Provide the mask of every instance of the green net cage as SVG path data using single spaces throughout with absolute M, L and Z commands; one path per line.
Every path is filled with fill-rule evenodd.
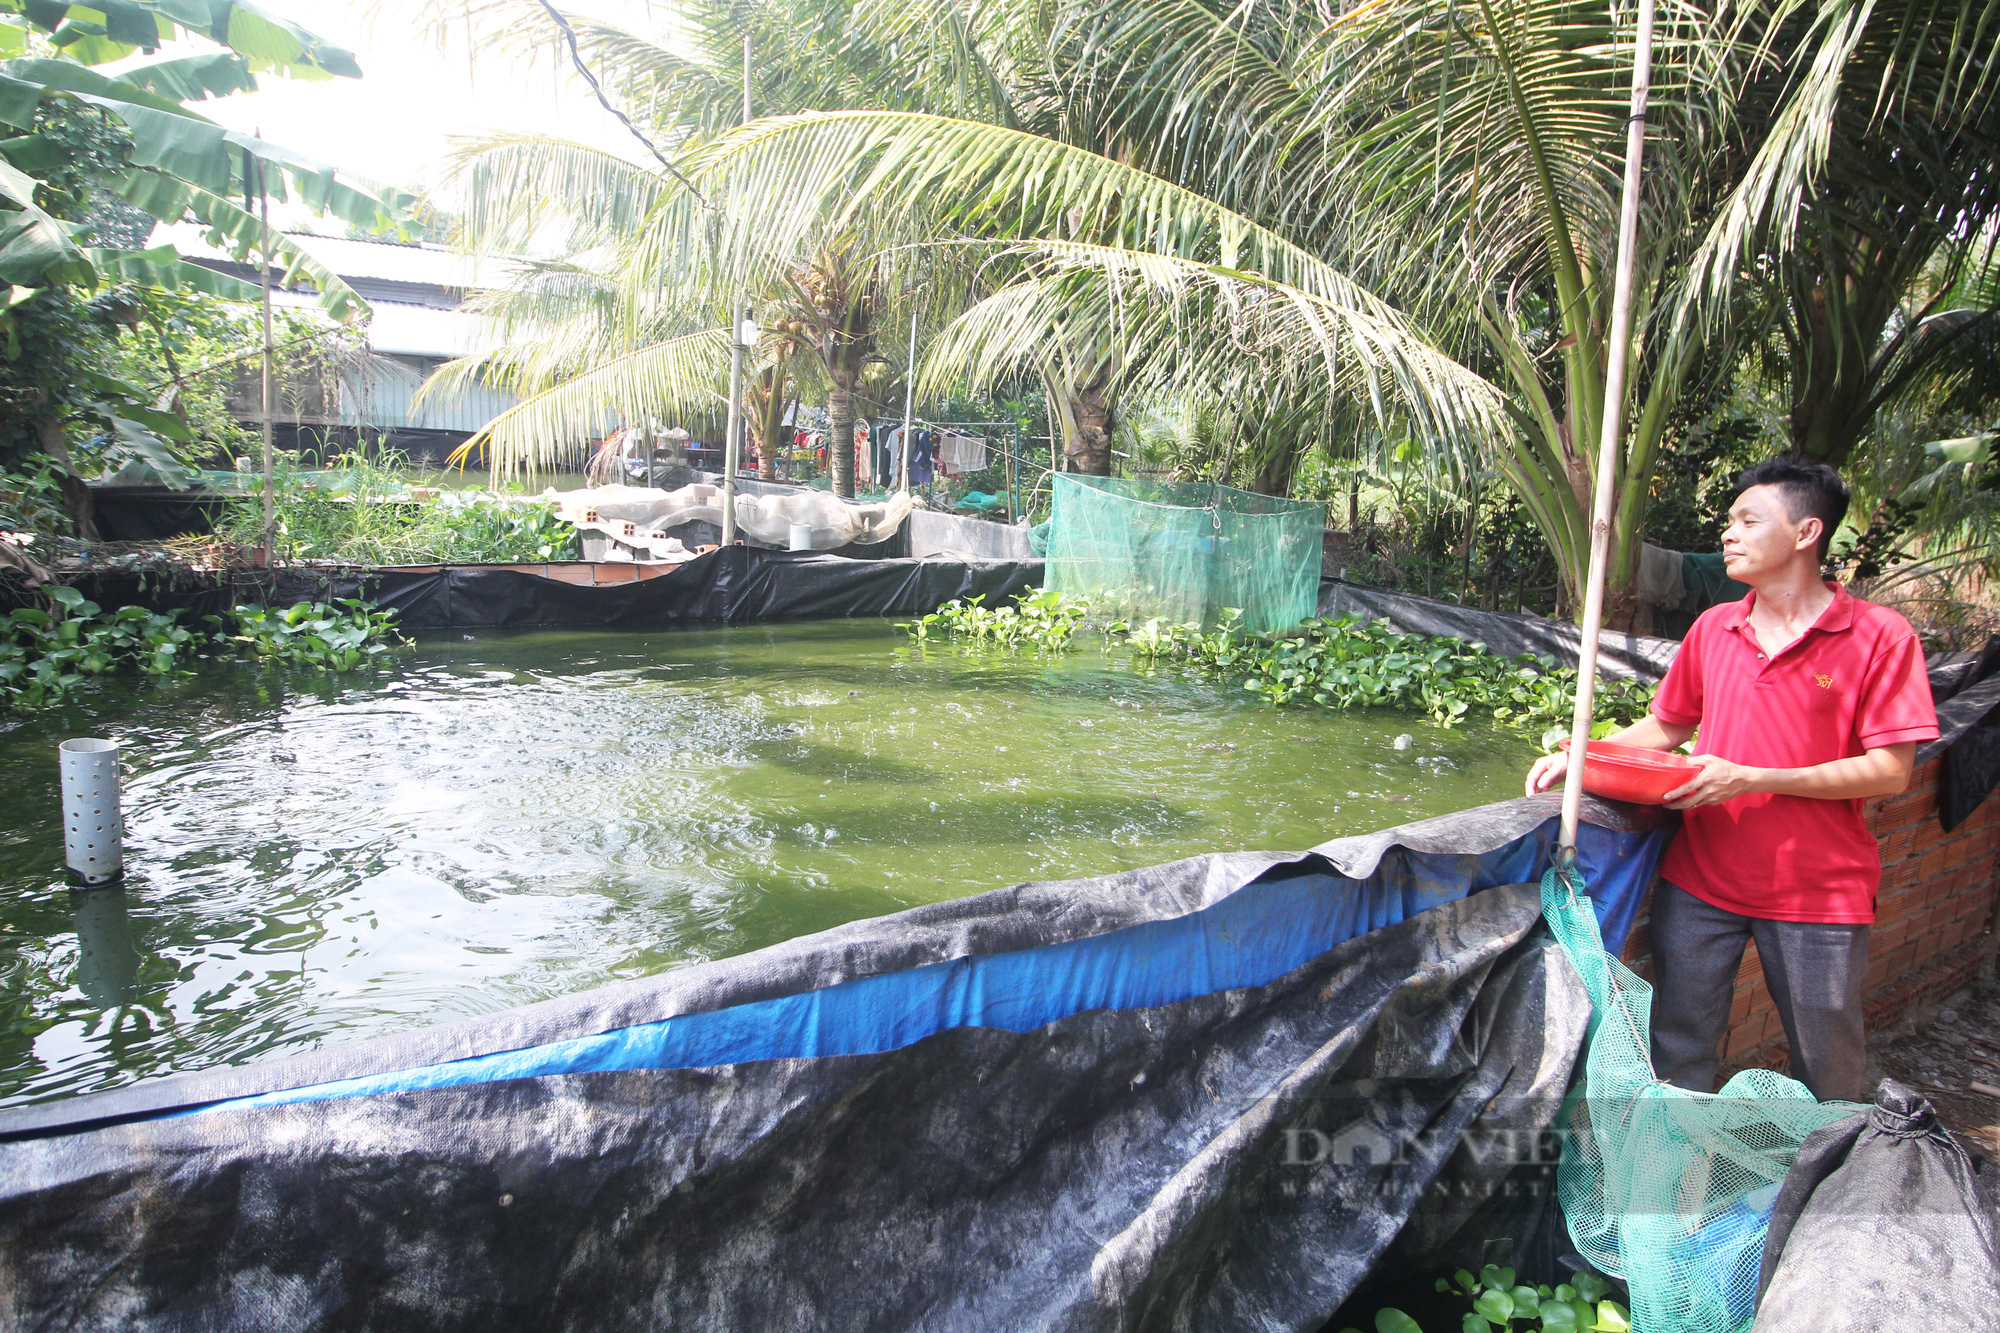
M 1595 915 L 1577 871 L 1551 868 L 1542 881 L 1543 914 L 1590 995 L 1592 1006 L 1584 1079 L 1572 1089 L 1558 1121 L 1563 1143 L 1557 1191 L 1577 1250 L 1593 1267 L 1627 1281 L 1634 1333 L 1751 1333 L 1764 1240 L 1777 1195 L 1805 1137 L 1866 1108 L 1852 1103 L 1817 1101 L 1804 1085 L 1767 1069 L 1741 1070 L 1713 1095 L 1684 1090 L 1656 1079 L 1650 1060 L 1651 987 L 1604 950 Z
M 1212 483 L 1161 481 L 1055 474 L 1046 584 L 1052 590 L 1089 601 L 1101 614 L 1136 622 L 1156 618 L 1173 623 L 1215 624 L 1226 607 L 1241 611 L 1241 625 L 1256 632 L 1278 634 L 1316 614 L 1324 514 L 1320 504 L 1252 493 Z

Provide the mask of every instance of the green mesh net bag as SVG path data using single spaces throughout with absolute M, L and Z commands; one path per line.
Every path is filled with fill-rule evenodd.
M 1562 1110 L 1563 1148 L 1557 1188 L 1578 1252 L 1600 1271 L 1624 1278 L 1630 1289 L 1633 1328 L 1640 1333 L 1734 1333 L 1751 1325 L 1765 1231 L 1776 1196 L 1803 1139 L 1814 1130 L 1867 1108 L 1849 1103 L 1818 1102 L 1803 1084 L 1767 1070 L 1743 1070 L 1714 1095 L 1690 1092 L 1656 1080 L 1650 1062 L 1650 987 L 1606 952 L 1578 871 L 1552 868 L 1541 882 L 1544 914 L 1593 1001 L 1584 1076 Z
M 1214 624 L 1225 607 L 1240 610 L 1243 627 L 1261 633 L 1285 632 L 1316 613 L 1321 560 L 1322 506 L 1205 483 L 1152 481 L 1055 474 L 1052 517 L 1047 554 L 1047 587 L 1088 601 L 1100 614 L 1136 622 L 1156 617 L 1174 623 Z

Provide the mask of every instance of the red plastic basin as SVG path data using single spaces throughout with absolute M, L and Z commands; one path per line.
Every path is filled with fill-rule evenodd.
M 1646 804 L 1663 804 L 1667 794 L 1682 786 L 1702 767 L 1683 755 L 1605 741 L 1589 741 L 1586 748 L 1583 782 L 1585 790 L 1602 797 Z M 1562 750 L 1569 751 L 1571 742 L 1566 738 L 1559 743 Z

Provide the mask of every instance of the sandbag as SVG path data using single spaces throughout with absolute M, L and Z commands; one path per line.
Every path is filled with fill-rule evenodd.
M 1943 1128 L 1928 1100 L 1895 1080 L 1884 1080 L 1873 1108 L 1820 1129 L 1805 1140 L 1776 1200 L 1763 1251 L 1754 1333 L 1873 1333 L 1892 1328 L 1991 1329 L 2000 1319 L 2000 1207 L 1993 1164 L 1972 1158 Z
M 876 544 L 893 536 L 910 513 L 914 502 L 906 491 L 876 503 L 851 503 L 829 493 L 803 489 L 758 493 L 740 489 L 735 501 L 737 528 L 746 540 L 777 549 L 833 550 L 853 543 Z M 695 521 L 722 524 L 721 487 L 694 482 L 673 491 L 620 485 L 545 494 L 557 504 L 559 517 L 583 529 L 630 523 L 636 531 L 628 535 L 614 532 L 621 540 L 666 538 L 675 527 Z M 793 541 L 796 528 L 804 542 Z

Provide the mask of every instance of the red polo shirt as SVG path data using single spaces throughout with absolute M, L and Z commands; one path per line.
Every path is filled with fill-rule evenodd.
M 1663 722 L 1699 726 L 1695 750 L 1754 767 L 1801 768 L 1902 742 L 1934 740 L 1939 734 L 1921 644 L 1903 616 L 1834 587 L 1834 600 L 1805 634 L 1768 662 L 1747 619 L 1756 594 L 1705 611 L 1688 634 L 1651 706 Z M 1689 810 L 1660 867 L 1664 878 L 1712 905 L 1755 918 L 1822 923 L 1873 923 L 1880 872 L 1878 845 L 1863 823 L 1863 801 L 1755 794 Z

